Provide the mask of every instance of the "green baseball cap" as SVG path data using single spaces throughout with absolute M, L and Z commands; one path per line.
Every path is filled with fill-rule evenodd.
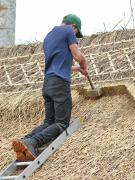
M 62 22 L 63 22 L 71 24 L 75 24 L 77 29 L 78 29 L 78 33 L 76 35 L 77 38 L 82 38 L 83 36 L 81 30 L 81 19 L 77 16 L 73 14 L 69 14 L 65 16 L 64 17 Z

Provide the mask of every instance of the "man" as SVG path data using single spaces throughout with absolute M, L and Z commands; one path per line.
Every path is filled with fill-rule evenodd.
M 71 115 L 72 103 L 70 85 L 71 79 L 71 75 L 72 71 L 80 71 L 83 75 L 88 76 L 88 66 L 86 61 L 79 50 L 77 45 L 77 41 L 76 37 L 81 38 L 82 37 L 81 28 L 81 22 L 80 18 L 73 14 L 69 14 L 63 18 L 62 24 L 53 28 L 47 35 L 44 40 L 43 47 L 45 55 L 45 76 L 43 88 L 43 95 L 45 102 L 45 111 L 46 111 L 44 124 L 41 125 L 34 129 L 30 134 L 26 135 L 23 139 L 19 140 L 14 140 L 12 144 L 12 148 L 13 148 L 17 155 L 17 160 L 21 161 L 25 160 L 26 161 L 35 159 L 37 155 L 36 149 L 53 140 L 69 126 Z M 73 58 L 77 63 L 78 61 L 79 66 L 72 66 L 73 62 Z

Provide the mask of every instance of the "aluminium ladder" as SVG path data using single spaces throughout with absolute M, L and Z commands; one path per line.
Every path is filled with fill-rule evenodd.
M 72 135 L 76 130 L 80 128 L 81 124 L 79 119 L 77 119 L 73 121 L 65 131 L 61 134 L 47 147 L 43 150 L 35 160 L 26 162 L 20 162 L 14 161 L 10 164 L 7 167 L 0 175 L 0 180 L 25 180 L 30 176 L 31 176 L 33 172 L 39 168 L 49 157 L 54 152 L 60 147 L 68 137 Z M 20 173 L 22 174 L 16 175 L 17 176 L 12 175 L 17 169 L 18 167 L 22 167 L 24 170 Z

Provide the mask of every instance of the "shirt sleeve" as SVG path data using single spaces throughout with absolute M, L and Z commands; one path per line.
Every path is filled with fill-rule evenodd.
M 76 36 L 72 28 L 69 28 L 68 31 L 67 35 L 67 39 L 68 45 L 77 44 L 78 44 Z

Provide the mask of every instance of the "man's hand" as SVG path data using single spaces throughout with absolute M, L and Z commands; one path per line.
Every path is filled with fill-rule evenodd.
M 79 72 L 83 75 L 87 77 L 88 75 L 88 70 L 86 69 L 82 69 L 80 66 Z
M 72 66 L 72 71 L 77 72 L 77 71 L 81 73 L 83 75 L 87 76 L 88 74 L 88 70 L 86 69 L 88 68 L 84 69 L 79 66 Z

